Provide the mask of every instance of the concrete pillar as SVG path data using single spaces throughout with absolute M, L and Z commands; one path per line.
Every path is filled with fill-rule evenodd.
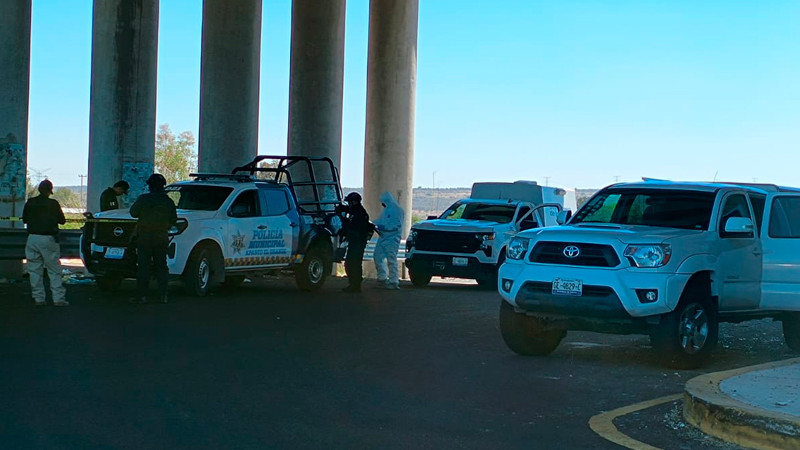
M 262 0 L 203 0 L 202 48 L 201 53 L 201 80 L 198 165 L 200 172 L 230 173 L 231 169 L 252 160 L 258 152 L 259 83 L 262 7 Z
M 31 33 L 31 0 L 0 0 L 0 217 L 20 217 L 25 200 L 27 162 L 28 121 Z M 0 278 L 20 278 L 22 274 L 22 265 L 20 261 L 0 261 Z M 22 222 L 0 221 L 0 228 L 23 228 Z
M 327 156 L 333 160 L 337 168 L 340 168 L 341 154 L 344 60 L 345 18 L 346 0 L 292 0 L 292 31 L 288 136 L 288 155 L 317 156 Z
M 99 211 L 99 197 L 104 189 L 122 178 L 131 185 L 128 196 L 123 201 L 123 206 L 130 206 L 138 195 L 146 191 L 145 181 L 154 170 L 157 53 L 159 0 L 95 0 L 93 18 L 88 192 L 87 205 L 90 211 Z
M 410 229 L 412 197 L 416 71 L 417 56 L 418 0 L 370 0 L 367 93 L 366 132 L 364 166 L 364 203 L 371 217 L 377 217 L 381 211 L 379 197 L 382 192 L 388 190 L 396 197 L 406 213 L 406 223 L 403 233 L 404 238 Z

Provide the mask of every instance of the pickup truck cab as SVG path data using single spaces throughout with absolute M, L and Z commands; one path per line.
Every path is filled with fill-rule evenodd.
M 708 358 L 717 342 L 718 323 L 767 318 L 783 321 L 784 339 L 793 350 L 800 350 L 800 189 L 752 184 L 676 182 L 649 180 L 643 182 L 616 184 L 597 192 L 565 225 L 521 232 L 509 243 L 506 261 L 499 270 L 498 290 L 503 299 L 500 310 L 500 330 L 509 349 L 521 354 L 550 354 L 570 329 L 625 334 L 632 333 L 649 334 L 654 349 L 666 365 L 679 368 L 696 368 Z M 568 215 L 560 214 L 560 222 L 566 222 Z
M 405 261 L 412 283 L 419 287 L 426 286 L 434 276 L 474 279 L 482 286 L 494 288 L 497 282 L 497 269 L 505 259 L 506 247 L 512 236 L 519 231 L 545 226 L 556 225 L 556 215 L 564 207 L 566 195 L 574 204 L 574 190 L 570 197 L 564 189 L 541 186 L 531 181 L 518 181 L 513 183 L 475 183 L 469 198 L 459 200 L 438 216 L 430 216 L 427 220 L 414 224 L 406 241 L 406 256 Z
M 193 180 L 177 182 L 166 187 L 167 195 L 176 203 L 179 221 L 171 228 L 167 264 L 172 277 L 182 279 L 188 292 L 200 296 L 206 295 L 213 283 L 222 282 L 233 285 L 241 283 L 245 275 L 287 269 L 294 272 L 297 284 L 303 290 L 313 290 L 321 288 L 332 269 L 333 262 L 341 260 L 345 250 L 337 235 L 340 222 L 334 208 L 342 202 L 337 169 L 328 158 L 272 156 L 259 156 L 254 161 L 236 169 L 230 174 L 192 174 Z M 124 278 L 136 278 L 136 221 L 126 208 L 94 214 L 84 228 L 81 245 L 82 259 L 102 290 L 115 290 Z

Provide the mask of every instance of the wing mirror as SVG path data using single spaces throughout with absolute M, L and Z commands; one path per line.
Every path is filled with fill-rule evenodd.
M 438 219 L 438 216 L 434 215 L 428 215 L 426 220 L 433 220 Z
M 556 218 L 556 222 L 560 225 L 564 225 L 565 224 L 571 219 L 572 215 L 572 211 L 570 210 L 562 210 L 560 211 L 559 211 Z
M 753 223 L 751 219 L 743 217 L 731 217 L 725 222 L 724 233 L 752 233 L 754 229 Z

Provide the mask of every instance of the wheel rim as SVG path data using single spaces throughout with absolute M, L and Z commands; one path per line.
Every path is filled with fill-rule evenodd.
M 704 307 L 700 304 L 694 303 L 686 307 L 683 311 L 680 318 L 678 334 L 680 346 L 688 354 L 695 354 L 703 349 L 708 338 L 708 316 Z
M 198 265 L 197 273 L 198 287 L 203 290 L 207 286 L 210 275 L 210 269 L 208 263 L 206 259 L 201 259 Z
M 308 267 L 308 271 L 309 281 L 313 284 L 320 282 L 323 276 L 324 272 L 324 268 L 322 262 L 318 259 L 312 259 L 309 263 Z

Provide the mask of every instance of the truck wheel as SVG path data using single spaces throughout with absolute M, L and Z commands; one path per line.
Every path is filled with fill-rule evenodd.
M 790 348 L 796 352 L 800 352 L 800 313 L 788 313 L 784 315 L 782 321 L 783 333 L 785 341 Z
M 509 349 L 518 354 L 528 356 L 542 356 L 550 354 L 555 350 L 566 335 L 566 329 L 544 329 L 539 319 L 515 312 L 513 307 L 505 301 L 501 301 L 499 319 L 502 338 Z
M 717 342 L 718 336 L 718 321 L 716 312 L 708 292 L 708 288 L 696 284 L 692 286 L 688 286 L 675 310 L 662 316 L 661 321 L 653 330 L 651 334 L 651 340 L 653 348 L 661 362 L 668 367 L 678 369 L 694 369 L 699 367 L 708 360 Z
M 330 267 L 332 263 L 326 251 L 319 246 L 314 246 L 309 249 L 300 265 L 296 266 L 294 271 L 296 283 L 299 289 L 306 291 L 315 291 L 320 289 L 324 284 L 328 275 Z
M 183 274 L 183 280 L 185 289 L 188 294 L 200 297 L 205 296 L 210 289 L 212 277 L 214 250 L 205 244 L 194 249 L 190 256 Z
M 427 286 L 430 282 L 432 278 L 431 274 L 423 270 L 409 268 L 409 276 L 412 283 L 415 287 L 423 287 Z
M 497 281 L 496 277 L 489 275 L 480 277 L 475 280 L 481 289 L 489 290 L 497 287 Z
M 505 250 L 503 250 L 500 255 L 497 263 L 494 268 L 494 272 L 482 276 L 476 279 L 479 286 L 483 289 L 492 290 L 496 290 L 498 285 L 498 280 L 499 268 L 504 262 L 506 258 L 505 254 Z
M 114 292 L 118 290 L 120 286 L 122 281 L 122 277 L 115 275 L 107 275 L 103 276 L 99 276 L 95 277 L 95 281 L 100 291 L 109 293 Z

